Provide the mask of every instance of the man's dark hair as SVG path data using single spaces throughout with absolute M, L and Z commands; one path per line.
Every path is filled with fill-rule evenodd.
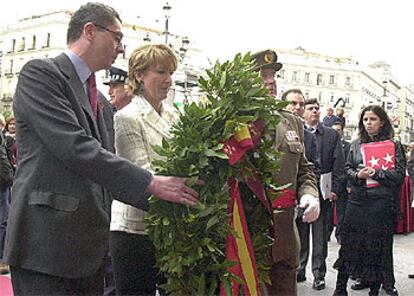
M 372 142 L 372 140 L 377 141 L 391 140 L 394 136 L 394 130 L 391 123 L 390 119 L 385 111 L 381 106 L 377 105 L 369 105 L 362 110 L 358 124 L 359 134 L 362 143 Z M 372 112 L 379 117 L 379 118 L 384 124 L 380 129 L 378 135 L 375 136 L 375 139 L 371 139 L 366 130 L 363 123 L 363 117 L 368 110 Z
M 311 98 L 306 100 L 305 101 L 305 106 L 308 105 L 312 104 L 316 104 L 320 107 L 318 100 L 315 98 Z
M 118 13 L 112 8 L 108 6 L 101 3 L 91 2 L 86 3 L 88 4 L 83 5 L 76 11 L 75 11 L 70 20 L 67 32 L 67 44 L 71 43 L 79 39 L 82 33 L 85 24 L 90 22 L 105 27 L 109 25 L 114 24 L 117 18 L 122 24 L 122 21 Z
M 293 93 L 302 95 L 303 98 L 304 96 L 301 90 L 299 89 L 290 89 L 286 91 L 282 94 L 281 100 L 285 101 L 287 97 L 290 93 Z

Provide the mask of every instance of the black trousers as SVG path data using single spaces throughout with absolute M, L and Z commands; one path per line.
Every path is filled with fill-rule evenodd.
M 383 283 L 381 284 L 387 288 L 391 288 L 395 286 L 395 280 L 394 271 L 393 252 L 393 244 L 394 242 L 393 237 L 393 233 L 392 233 L 388 242 L 390 243 L 390 247 L 389 249 L 390 251 L 388 255 L 389 260 L 386 261 L 386 264 L 383 277 Z
M 331 201 L 320 199 L 320 214 L 317 220 L 312 223 L 305 223 L 297 219 L 296 221 L 299 233 L 301 246 L 300 251 L 300 265 L 298 273 L 304 275 L 305 275 L 306 267 L 310 253 L 310 231 L 312 228 L 312 272 L 315 280 L 325 279 L 326 271 L 326 260 L 328 252 L 327 248 L 328 228 L 326 223 L 327 219 L 328 211 L 331 206 Z
M 155 295 L 156 291 L 157 275 L 157 270 L 155 267 L 155 250 L 152 242 L 147 235 L 131 234 L 121 231 L 111 231 L 110 236 L 110 251 L 113 263 L 117 295 Z
M 40 295 L 44 296 L 49 295 L 81 295 L 90 296 L 97 295 L 101 296 L 103 293 L 103 268 L 99 269 L 96 273 L 89 277 L 83 278 L 65 278 L 54 276 L 39 272 L 11 266 L 11 277 L 14 295 L 14 296 L 33 295 Z
M 339 196 L 339 197 L 335 203 L 336 207 L 336 211 L 337 223 L 335 231 L 335 237 L 338 239 L 336 240 L 340 240 L 341 231 L 342 225 L 343 227 L 343 222 L 345 214 L 346 207 L 348 199 L 348 194 L 346 194 Z
M 116 291 L 114 274 L 111 257 L 109 251 L 108 251 L 104 261 L 104 291 L 103 296 L 116 296 Z

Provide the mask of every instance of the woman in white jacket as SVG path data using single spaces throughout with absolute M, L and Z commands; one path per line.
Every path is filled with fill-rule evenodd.
M 128 84 L 135 96 L 128 105 L 116 113 L 114 120 L 116 153 L 137 165 L 148 170 L 152 169 L 151 162 L 158 157 L 150 145 L 160 145 L 163 139 L 169 140 L 171 127 L 179 118 L 178 110 L 164 102 L 172 83 L 171 76 L 177 67 L 177 60 L 175 54 L 168 46 L 160 44 L 152 44 L 139 47 L 132 53 L 129 62 L 129 80 Z M 144 218 L 147 212 L 114 200 L 112 206 L 112 213 L 110 231 L 110 249 L 114 267 L 117 295 L 156 295 L 156 280 L 158 272 L 155 267 L 155 253 L 153 244 L 145 233 L 145 226 Z

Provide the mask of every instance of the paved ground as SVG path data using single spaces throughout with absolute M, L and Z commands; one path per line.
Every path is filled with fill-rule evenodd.
M 414 279 L 408 279 L 408 273 L 414 273 L 414 233 L 407 235 L 395 235 L 394 248 L 394 261 L 396 282 L 396 286 L 401 296 L 414 296 Z M 298 283 L 298 296 L 328 296 L 332 295 L 335 287 L 336 277 L 336 270 L 333 269 L 332 266 L 337 257 L 339 246 L 335 241 L 331 241 L 328 246 L 329 252 L 327 262 L 327 266 L 328 270 L 326 278 L 326 289 L 319 291 L 312 290 L 312 283 L 313 279 L 311 273 L 309 264 L 307 268 L 307 281 L 303 283 Z M 8 276 L 0 276 L 0 296 L 12 296 L 10 283 L 6 279 L 8 280 Z M 368 289 L 360 291 L 354 291 L 348 288 L 349 296 L 358 295 L 368 295 Z M 387 295 L 381 290 L 380 295 Z M 353 283 L 350 280 L 349 285 Z
M 406 235 L 394 235 L 394 263 L 396 282 L 396 286 L 401 296 L 414 296 L 414 279 L 408 279 L 408 273 L 414 273 L 414 233 Z M 325 296 L 332 295 L 335 287 L 337 272 L 332 267 L 337 257 L 339 246 L 334 239 L 333 241 L 329 242 L 328 248 L 329 252 L 327 262 L 327 266 L 328 270 L 326 278 L 326 289 L 319 291 L 312 290 L 312 283 L 313 279 L 309 264 L 307 267 L 307 281 L 298 284 L 298 296 Z M 369 288 L 361 291 L 353 291 L 349 286 L 354 282 L 349 280 L 348 289 L 349 296 L 356 295 L 368 295 Z M 384 291 L 380 291 L 380 295 L 386 295 Z

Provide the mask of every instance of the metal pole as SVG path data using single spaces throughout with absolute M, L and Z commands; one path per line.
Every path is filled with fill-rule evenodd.
M 167 18 L 166 18 L 165 25 L 165 44 L 168 44 L 168 37 L 169 33 L 168 28 L 168 23 L 169 19 Z

